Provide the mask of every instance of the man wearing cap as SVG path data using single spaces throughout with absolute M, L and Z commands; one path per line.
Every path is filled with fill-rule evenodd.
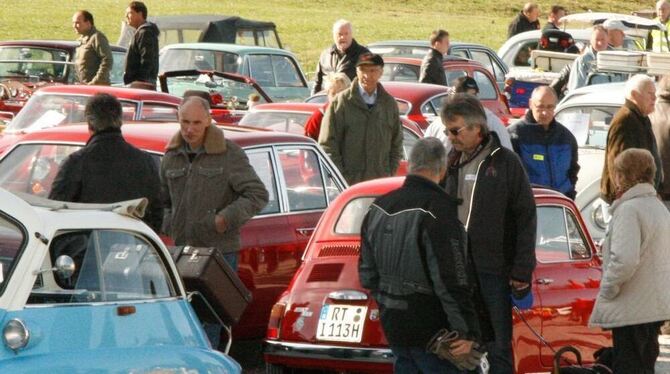
M 621 20 L 608 19 L 602 24 L 607 31 L 610 49 L 624 49 L 625 32 L 627 28 Z
M 549 187 L 559 191 L 574 200 L 576 194 L 575 187 L 580 167 L 578 163 L 578 146 L 574 135 L 565 127 L 555 120 L 554 116 L 557 100 L 556 94 L 552 88 L 547 86 L 540 86 L 533 91 L 529 103 L 530 110 L 526 114 L 525 118 L 508 128 L 515 151 L 519 156 L 527 172 L 531 183 Z
M 658 16 L 654 19 L 666 26 L 666 31 L 656 30 L 658 29 L 651 30 L 648 36 L 646 45 L 648 50 L 655 52 L 670 52 L 670 39 L 668 35 L 670 27 L 670 3 L 666 0 L 659 0 L 656 4 L 656 12 Z
M 442 29 L 433 31 L 430 38 L 431 48 L 423 59 L 420 71 L 420 76 L 419 81 L 422 83 L 429 83 L 447 86 L 446 75 L 442 65 L 443 61 L 443 57 L 448 51 L 450 43 L 448 32 Z
M 512 145 L 508 131 L 498 116 L 484 106 L 483 107 L 486 117 L 486 123 L 489 129 L 497 134 L 502 146 L 512 150 Z M 424 132 L 424 137 L 435 137 L 441 140 L 445 147 L 448 154 L 453 147 L 445 133 L 444 125 L 440 117 L 437 117 Z M 467 76 L 465 77 L 460 77 L 455 80 L 454 89 L 455 93 L 465 93 L 477 97 L 479 93 L 479 89 L 475 79 L 471 77 Z
M 379 54 L 366 53 L 361 55 L 356 66 L 356 77 L 349 88 L 337 95 L 328 108 L 324 117 L 319 137 L 319 143 L 342 173 L 350 185 L 366 180 L 394 175 L 403 154 L 403 137 L 398 108 L 395 99 L 385 91 L 379 80 L 382 76 L 384 61 Z

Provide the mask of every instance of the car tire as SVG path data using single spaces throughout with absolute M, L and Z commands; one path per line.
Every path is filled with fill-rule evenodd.
M 266 368 L 265 373 L 268 374 L 287 374 L 291 372 L 290 370 L 282 366 L 277 365 L 268 363 L 266 363 Z

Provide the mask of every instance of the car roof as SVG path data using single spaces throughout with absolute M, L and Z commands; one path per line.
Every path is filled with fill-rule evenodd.
M 256 104 L 249 112 L 275 111 L 298 112 L 305 112 L 312 113 L 316 110 L 320 109 L 324 105 L 320 103 L 289 102 L 281 102 L 279 103 L 272 103 Z
M 177 44 L 171 44 L 163 47 L 161 51 L 165 50 L 182 49 L 189 49 L 204 50 L 228 52 L 239 54 L 251 54 L 256 53 L 275 54 L 291 56 L 295 56 L 292 53 L 282 49 L 266 47 L 244 45 L 223 43 L 181 43 Z
M 381 41 L 370 43 L 368 43 L 368 47 L 383 46 L 393 46 L 397 45 L 404 46 L 430 47 L 430 44 L 428 40 L 389 40 L 385 41 Z M 455 41 L 450 41 L 450 47 L 460 47 L 465 46 L 480 47 L 489 48 L 481 44 L 472 43 Z
M 383 58 L 385 63 L 403 63 L 411 65 L 420 66 L 422 62 L 422 58 L 408 57 L 402 57 L 388 56 Z M 471 63 L 474 65 L 483 66 L 482 64 L 476 61 L 457 56 L 446 55 L 443 59 L 443 63 L 454 62 L 464 62 Z
M 572 106 L 576 104 L 599 104 L 621 106 L 625 101 L 625 82 L 616 82 L 614 83 L 606 83 L 587 86 L 576 89 L 568 94 L 559 104 L 557 108 L 557 111 L 566 106 Z
M 447 87 L 439 85 L 424 83 L 412 82 L 383 81 L 385 82 L 380 82 L 388 93 L 395 98 L 408 101 L 421 103 L 431 97 L 442 94 L 446 94 L 448 91 Z
M 176 96 L 161 92 L 139 89 L 121 87 L 103 86 L 77 85 L 56 85 L 44 87 L 36 91 L 34 95 L 48 95 L 52 94 L 75 95 L 93 95 L 97 93 L 106 93 L 119 98 L 142 101 L 159 101 L 168 102 L 176 104 L 180 104 L 182 99 Z
M 539 40 L 542 34 L 542 30 L 532 30 L 517 34 L 508 39 L 498 50 L 497 53 L 502 59 L 507 52 L 507 51 L 517 44 L 524 41 L 531 40 Z M 589 29 L 566 29 L 560 31 L 565 31 L 571 35 L 575 41 L 579 41 L 586 42 L 590 41 L 592 31 Z
M 77 41 L 69 40 L 14 40 L 10 41 L 0 41 L 0 47 L 5 46 L 19 46 L 34 47 L 51 48 L 66 49 L 72 51 L 81 44 Z M 126 49 L 122 47 L 114 45 L 110 45 L 111 49 L 114 51 L 126 52 Z

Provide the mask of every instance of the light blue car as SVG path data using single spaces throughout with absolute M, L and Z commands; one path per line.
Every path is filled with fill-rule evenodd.
M 174 263 L 162 241 L 149 227 L 133 216 L 137 210 L 138 201 L 96 206 L 77 204 L 65 208 L 64 203 L 26 196 L 21 198 L 0 188 L 0 332 L 2 336 L 0 351 L 0 373 L 241 373 L 241 367 L 228 356 L 212 349 L 190 304 Z

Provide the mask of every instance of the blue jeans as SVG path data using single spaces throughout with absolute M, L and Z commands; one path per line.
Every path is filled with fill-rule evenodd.
M 214 324 L 205 322 L 202 325 L 211 344 L 213 349 L 218 349 L 220 343 L 221 337 L 222 326 L 218 324 Z M 237 271 L 238 265 L 238 252 L 223 254 L 224 259 L 230 266 L 233 270 Z
M 394 370 L 395 374 L 417 373 L 430 374 L 462 374 L 466 372 L 460 370 L 448 361 L 440 359 L 437 355 L 426 351 L 424 347 L 396 347 L 392 346 L 391 349 L 395 357 Z
M 481 295 L 486 308 L 487 308 L 494 334 L 494 341 L 486 344 L 490 366 L 490 373 L 501 374 L 514 374 L 512 359 L 512 312 L 511 308 L 509 278 L 501 275 L 483 273 L 479 273 L 478 278 L 480 283 Z

